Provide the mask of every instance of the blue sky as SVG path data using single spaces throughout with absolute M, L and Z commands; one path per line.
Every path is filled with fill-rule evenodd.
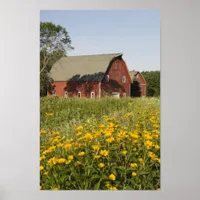
M 109 53 L 123 53 L 123 57 L 130 71 L 131 70 L 145 71 L 152 70 L 160 70 L 160 12 L 156 10 L 127 10 L 122 11 L 112 10 L 106 10 L 102 11 L 96 10 L 89 11 L 85 10 L 81 10 L 51 11 L 40 11 L 40 18 L 41 22 L 50 21 L 65 27 L 69 34 L 72 41 L 72 45 L 75 49 L 72 51 L 68 52 L 68 56 L 77 55 L 104 54 Z

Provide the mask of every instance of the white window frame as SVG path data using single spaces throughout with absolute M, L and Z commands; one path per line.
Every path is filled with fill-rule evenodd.
M 79 98 L 81 98 L 81 94 L 80 90 L 77 94 L 78 99 Z M 80 97 L 79 96 L 80 93 Z
M 68 97 L 68 92 L 66 91 L 64 91 L 64 97 Z
M 53 96 L 56 96 L 56 92 L 55 89 L 52 93 Z
M 95 97 L 95 92 L 91 92 L 90 95 L 91 98 L 95 98 Z M 94 96 L 92 96 L 93 94 Z
M 124 92 L 123 95 L 123 97 L 126 97 L 126 92 Z
M 105 78 L 106 82 L 109 82 L 109 75 L 106 75 L 106 80 Z
M 122 83 L 126 83 L 126 76 L 122 76 Z

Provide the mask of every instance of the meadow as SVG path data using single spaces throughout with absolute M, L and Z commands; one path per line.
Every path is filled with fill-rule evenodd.
M 160 190 L 160 99 L 157 97 L 146 98 L 148 97 L 136 98 L 125 98 L 117 99 L 113 98 L 91 99 L 86 99 L 51 97 L 44 97 L 40 99 L 40 189 L 43 190 Z

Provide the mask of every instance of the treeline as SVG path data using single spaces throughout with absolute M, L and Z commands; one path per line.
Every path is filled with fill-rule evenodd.
M 147 85 L 146 92 L 146 96 L 160 96 L 160 71 L 156 70 L 158 71 L 142 71 L 141 73 L 144 77 L 146 81 Z

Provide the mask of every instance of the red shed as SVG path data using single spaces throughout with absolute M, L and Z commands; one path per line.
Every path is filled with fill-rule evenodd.
M 139 96 L 146 96 L 146 81 L 141 73 L 137 71 L 131 70 L 133 71 L 129 71 L 129 73 L 131 77 L 132 82 L 131 86 L 133 90 L 133 88 L 136 81 L 137 82 L 139 87 L 138 86 L 138 90 L 140 90 L 138 94 L 140 94 L 137 96 L 141 97 Z M 134 97 L 134 94 L 132 94 L 130 95 Z
M 106 96 L 106 95 L 111 96 L 111 95 L 121 97 L 130 96 L 131 83 L 132 81 L 127 66 L 120 53 L 114 54 L 99 54 L 93 55 L 73 56 L 63 57 L 56 62 L 52 67 L 50 74 L 53 80 L 54 80 L 53 84 L 56 88 L 52 91 L 48 91 L 50 95 L 71 97 L 72 96 L 85 97 L 92 98 Z

